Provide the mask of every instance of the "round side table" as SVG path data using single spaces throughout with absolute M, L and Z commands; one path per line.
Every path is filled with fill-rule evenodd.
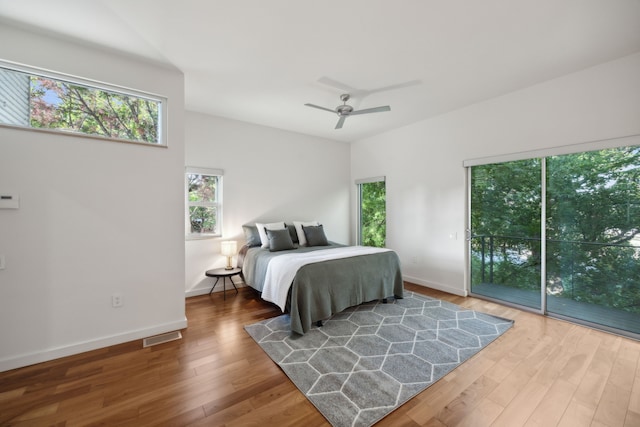
M 226 278 L 228 278 L 233 286 L 237 295 L 238 291 L 232 279 L 233 276 L 241 274 L 241 268 L 235 268 L 228 270 L 224 268 L 219 268 L 206 271 L 205 274 L 207 277 L 211 277 L 216 278 L 215 282 L 209 293 L 210 296 L 221 277 L 223 280 L 223 297 L 226 301 Z

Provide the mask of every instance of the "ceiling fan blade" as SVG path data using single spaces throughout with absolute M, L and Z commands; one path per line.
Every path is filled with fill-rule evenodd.
M 355 98 L 360 98 L 366 96 L 368 93 L 368 91 L 355 88 L 346 84 L 330 78 L 325 76 L 323 76 L 316 81 L 322 84 L 342 91 L 349 94 Z
M 339 89 L 346 92 L 347 93 L 351 93 L 357 91 L 357 89 L 350 86 L 344 83 L 335 80 L 325 76 L 324 76 L 318 79 L 319 83 Z
M 308 103 L 307 103 L 303 105 L 318 109 L 327 111 L 335 114 L 336 112 L 336 110 L 327 108 L 320 106 Z
M 411 80 L 413 81 L 409 81 L 402 83 L 395 84 L 387 86 L 374 89 L 367 91 L 369 95 L 370 94 L 386 91 L 394 90 L 412 86 L 422 84 L 422 80 Z
M 413 80 L 381 87 L 368 90 L 364 89 L 357 89 L 346 84 L 325 76 L 324 76 L 316 80 L 320 83 L 327 86 L 342 90 L 356 98 L 363 98 L 369 95 L 381 92 L 394 90 L 408 87 L 422 84 L 422 80 Z
M 388 106 L 379 106 L 381 107 L 377 107 L 359 110 L 353 111 L 349 114 L 352 115 L 356 115 L 372 113 L 390 111 L 390 107 Z
M 335 127 L 335 129 L 341 129 L 347 116 L 341 116 L 337 123 Z

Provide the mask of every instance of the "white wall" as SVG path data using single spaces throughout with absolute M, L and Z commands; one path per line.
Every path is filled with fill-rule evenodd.
M 465 295 L 465 249 L 466 203 L 465 170 L 462 166 L 463 160 L 640 134 L 640 53 L 639 53 L 516 92 L 354 143 L 351 152 L 351 167 L 352 179 L 383 175 L 387 176 L 387 246 L 396 250 L 400 255 L 406 280 L 458 294 Z
M 6 256 L 6 268 L 0 272 L 0 371 L 186 327 L 184 300 L 183 170 L 184 166 L 184 81 L 182 73 L 103 51 L 25 32 L 3 25 L 0 30 L 0 42 L 0 58 L 39 67 L 163 95 L 169 98 L 168 149 L 0 127 L 0 191 L 12 191 L 20 195 L 20 209 L 0 211 L 0 253 Z M 124 307 L 111 308 L 111 295 L 120 292 L 124 298 Z
M 348 144 L 304 135 L 276 129 L 192 112 L 186 112 L 186 145 L 185 154 L 187 166 L 218 168 L 224 170 L 223 199 L 223 238 L 186 241 L 186 291 L 188 296 L 209 292 L 212 285 L 211 279 L 205 279 L 204 273 L 207 269 L 223 267 L 227 260 L 220 255 L 220 240 L 237 240 L 239 249 L 244 242 L 242 225 L 247 223 L 303 220 L 318 220 L 323 224 L 328 238 L 339 243 L 349 243 L 350 149 Z M 217 286 L 215 291 L 221 291 L 223 287 Z

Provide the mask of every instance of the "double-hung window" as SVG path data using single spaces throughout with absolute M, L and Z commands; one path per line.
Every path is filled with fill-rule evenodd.
M 221 236 L 222 224 L 222 187 L 223 171 L 218 169 L 187 167 L 185 172 L 186 192 L 186 208 L 187 212 L 186 237 L 192 239 Z
M 6 62 L 0 61 L 0 125 L 33 130 L 39 130 L 120 141 L 165 146 L 165 131 L 166 99 L 158 96 L 97 82 Z

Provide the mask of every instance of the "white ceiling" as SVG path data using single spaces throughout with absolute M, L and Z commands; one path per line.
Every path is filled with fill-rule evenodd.
M 275 0 L 0 0 L 0 15 L 5 22 L 39 28 L 176 66 L 186 75 L 186 109 L 341 141 L 352 141 L 412 123 L 617 58 L 640 51 L 640 0 Z M 355 95 L 350 103 L 356 110 L 389 104 L 392 111 L 349 117 L 341 130 L 333 130 L 338 117 L 328 112 L 303 106 L 306 102 L 332 108 L 340 104 L 339 95 L 349 89 Z

